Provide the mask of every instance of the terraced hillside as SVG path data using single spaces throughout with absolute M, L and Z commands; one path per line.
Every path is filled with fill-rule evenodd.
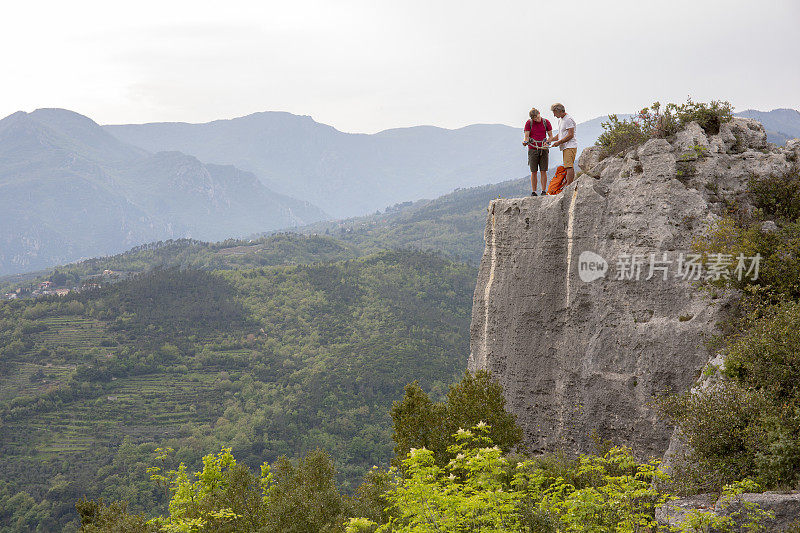
M 352 488 L 371 465 L 387 463 L 392 451 L 388 410 L 414 378 L 439 395 L 465 368 L 473 280 L 471 268 L 423 252 L 387 252 L 343 262 L 227 270 L 157 269 L 99 289 L 57 297 L 0 302 L 0 471 L 0 497 L 15 501 L 14 519 L 49 532 L 75 522 L 74 502 L 82 496 L 129 500 L 136 509 L 158 510 L 164 493 L 149 481 L 146 468 L 154 462 L 157 445 L 176 448 L 176 458 L 194 466 L 202 455 L 231 445 L 240 459 L 253 467 L 282 455 L 298 456 L 319 447 L 334 455 L 344 489 Z M 0 527 L 13 519 L 0 508 Z

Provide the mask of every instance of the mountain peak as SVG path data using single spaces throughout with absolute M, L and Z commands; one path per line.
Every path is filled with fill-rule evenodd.
M 99 126 L 98 124 L 88 117 L 74 111 L 62 108 L 38 108 L 28 114 L 33 118 L 44 121 L 74 121 L 77 123 L 82 123 L 94 125 L 95 127 Z
M 19 111 L 0 120 L 0 139 L 5 139 L 18 148 L 24 146 L 31 150 L 53 149 L 66 151 L 80 156 L 99 161 L 108 160 L 120 161 L 134 159 L 147 154 L 144 150 L 121 141 L 106 131 L 98 124 L 88 117 L 70 110 L 55 108 L 41 108 L 29 113 Z

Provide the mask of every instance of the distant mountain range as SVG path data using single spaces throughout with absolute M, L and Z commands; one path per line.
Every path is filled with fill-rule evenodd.
M 62 286 L 74 286 L 107 270 L 126 273 L 147 271 L 153 268 L 182 268 L 223 270 L 344 260 L 392 249 L 408 249 L 438 252 L 455 261 L 477 266 L 484 251 L 483 235 L 489 199 L 500 197 L 517 197 L 529 194 L 530 182 L 528 177 L 489 185 L 460 189 L 436 199 L 402 203 L 388 208 L 381 213 L 335 221 L 324 221 L 296 228 L 289 232 L 272 233 L 241 240 L 230 239 L 223 242 L 213 243 L 184 239 L 147 244 L 113 256 L 99 257 L 36 272 L 0 276 L 0 295 L 17 288 L 36 287 L 44 281 L 54 279 L 53 274 L 58 271 L 68 281 Z
M 191 237 L 214 240 L 261 231 L 309 223 L 327 218 L 326 214 L 311 204 L 270 191 L 252 174 L 231 166 L 204 164 L 194 157 L 177 152 L 152 153 L 119 140 L 87 117 L 62 109 L 40 109 L 30 113 L 18 112 L 0 120 L 0 274 L 33 270 L 82 258 L 121 251 L 142 243 L 177 237 Z
M 800 138 L 800 111 L 792 109 L 777 109 L 767 112 L 752 110 L 746 110 L 735 114 L 738 116 L 755 119 L 762 123 L 767 131 L 768 141 L 778 144 L 784 144 L 787 140 L 795 138 Z
M 474 125 L 455 130 L 426 126 L 389 130 L 372 135 L 344 133 L 305 116 L 268 112 L 203 124 L 165 123 L 100 127 L 88 118 L 66 110 L 44 109 L 27 114 L 20 111 L 0 121 L 0 274 L 34 271 L 81 258 L 116 253 L 145 242 L 185 237 L 218 240 L 299 226 L 327 219 L 368 215 L 394 204 L 416 201 L 413 209 L 314 227 L 332 233 L 349 227 L 346 238 L 371 250 L 385 237 L 359 233 L 381 220 L 383 229 L 409 245 L 431 247 L 442 240 L 424 217 L 435 206 L 418 199 L 439 197 L 455 189 L 480 186 L 526 175 L 525 148 L 521 146 L 521 128 L 499 125 Z M 775 143 L 800 135 L 800 113 L 788 108 L 765 112 L 749 110 L 736 114 L 761 120 Z M 579 149 L 594 143 L 607 116 L 578 124 Z M 458 258 L 475 258 L 475 243 L 450 243 L 443 247 Z M 444 221 L 460 234 L 457 219 Z M 470 206 L 472 219 L 478 214 L 477 204 Z M 561 159 L 554 150 L 553 164 Z
M 455 130 L 426 126 L 387 130 L 373 135 L 344 133 L 308 117 L 279 112 L 263 112 L 229 120 L 220 120 L 203 124 L 169 123 L 105 126 L 106 130 L 124 141 L 152 151 L 178 150 L 212 163 L 231 164 L 254 173 L 269 187 L 284 194 L 306 199 L 337 218 L 366 214 L 398 202 L 439 196 L 459 187 L 478 185 L 505 180 L 525 173 L 525 153 L 521 143 L 521 129 L 502 125 L 474 125 Z
M 151 151 L 177 150 L 211 163 L 230 164 L 254 173 L 270 188 L 284 194 L 308 200 L 336 218 L 360 216 L 396 203 L 440 196 L 460 187 L 469 187 L 504 181 L 527 174 L 525 148 L 521 146 L 523 115 L 519 127 L 479 124 L 453 130 L 427 126 L 386 130 L 372 135 L 344 133 L 328 125 L 317 123 L 310 117 L 281 112 L 261 112 L 242 117 L 199 124 L 181 123 L 158 123 L 105 126 L 106 130 L 124 141 Z M 769 132 L 771 141 L 782 143 L 786 138 L 800 135 L 800 114 L 793 110 L 776 110 L 769 112 L 745 111 L 737 115 L 752 116 L 762 121 Z M 603 116 L 577 124 L 579 150 L 592 145 L 603 130 L 601 125 L 608 117 Z M 554 149 L 553 159 L 561 159 Z

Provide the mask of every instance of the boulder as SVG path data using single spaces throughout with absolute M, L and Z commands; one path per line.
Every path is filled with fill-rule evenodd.
M 686 160 L 694 160 L 710 150 L 711 146 L 704 130 L 695 122 L 690 122 L 685 128 L 677 133 L 674 143 L 675 150 L 680 153 L 680 158 Z
M 674 500 L 658 507 L 655 513 L 655 517 L 659 525 L 677 527 L 685 520 L 688 514 L 694 511 L 709 512 L 713 512 L 718 500 L 718 494 L 700 494 L 681 499 Z
M 603 154 L 603 148 L 599 146 L 591 146 L 586 148 L 582 151 L 578 160 L 578 165 L 581 170 L 589 175 L 594 176 L 592 169 L 602 158 Z
M 732 121 L 722 124 L 720 128 L 720 136 L 729 140 L 733 137 L 733 142 L 730 149 L 739 152 L 750 150 L 759 150 L 767 148 L 767 134 L 763 127 L 758 121 L 749 118 L 735 117 Z

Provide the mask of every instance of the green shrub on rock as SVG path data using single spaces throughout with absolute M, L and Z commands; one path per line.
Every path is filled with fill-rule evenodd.
M 751 477 L 767 488 L 796 487 L 800 481 L 800 330 L 800 174 L 794 169 L 784 174 L 752 178 L 748 185 L 750 200 L 757 208 L 754 212 L 721 218 L 695 244 L 695 249 L 707 257 L 713 254 L 760 256 L 758 279 L 730 277 L 708 283 L 741 291 L 736 314 L 726 325 L 727 332 L 715 344 L 724 357 L 723 369 L 717 382 L 663 402 L 664 409 L 680 430 L 689 449 L 685 459 L 676 466 L 676 477 L 695 491 L 710 491 L 745 477 Z M 767 219 L 777 222 L 766 226 Z
M 688 98 L 686 103 L 678 105 L 670 103 L 662 108 L 660 103 L 656 102 L 649 107 L 641 110 L 629 119 L 619 119 L 618 115 L 609 115 L 609 121 L 601 123 L 604 130 L 595 143 L 603 148 L 606 156 L 615 154 L 643 143 L 652 138 L 663 138 L 671 136 L 691 122 L 697 122 L 707 134 L 714 135 L 719 133 L 721 125 L 733 118 L 733 105 L 725 101 L 713 101 L 709 103 L 695 102 Z
M 800 219 L 800 169 L 796 166 L 785 173 L 776 175 L 754 176 L 748 181 L 748 189 L 753 199 L 754 206 L 760 209 L 766 217 L 780 221 L 788 222 Z

